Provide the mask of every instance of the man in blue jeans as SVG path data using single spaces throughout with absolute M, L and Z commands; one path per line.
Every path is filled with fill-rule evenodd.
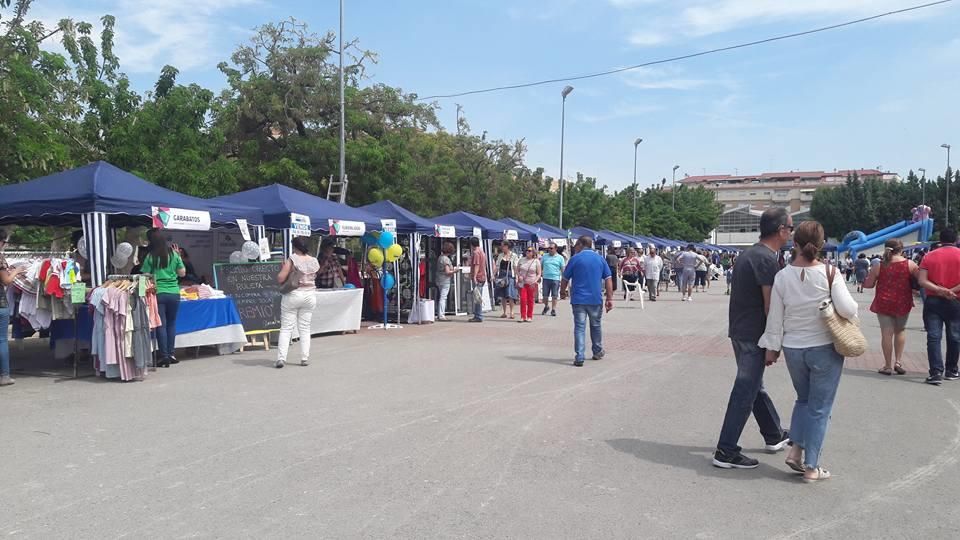
M 788 434 L 781 426 L 780 418 L 772 401 L 763 386 L 766 351 L 757 345 L 765 330 L 767 314 L 769 310 L 771 291 L 775 276 L 780 269 L 778 254 L 791 237 L 793 230 L 792 218 L 784 208 L 772 208 L 764 212 L 760 219 L 761 241 L 744 251 L 736 260 L 731 280 L 728 335 L 731 340 L 737 363 L 737 374 L 729 399 L 727 409 L 713 461 L 714 466 L 727 469 L 752 469 L 759 465 L 758 460 L 742 455 L 738 441 L 752 412 L 755 418 L 765 442 L 765 449 L 772 453 L 782 450 L 789 443 Z
M 585 334 L 587 321 L 589 318 L 593 360 L 601 360 L 605 354 L 602 344 L 601 318 L 604 306 L 601 290 L 606 292 L 606 311 L 613 309 L 613 291 L 612 274 L 606 260 L 593 250 L 593 239 L 588 236 L 581 236 L 575 245 L 576 254 L 571 258 L 563 272 L 560 293 L 561 298 L 566 298 L 569 284 L 573 280 L 572 293 L 570 300 L 574 317 L 575 366 L 579 367 L 583 366 L 585 357 Z
M 918 274 L 918 282 L 927 293 L 923 308 L 923 318 L 927 335 L 927 347 L 929 367 L 929 377 L 925 380 L 928 384 L 939 385 L 945 380 L 949 381 L 960 379 L 960 301 L 956 298 L 960 290 L 960 250 L 957 246 L 957 232 L 953 229 L 943 229 L 940 233 L 941 247 L 927 254 L 921 262 Z M 941 344 L 945 332 L 947 341 L 945 362 L 942 352 Z
M 486 286 L 486 269 L 487 267 L 486 256 L 480 246 L 480 239 L 476 237 L 470 238 L 471 252 L 470 260 L 471 278 L 474 288 L 472 292 L 477 292 Z M 475 298 L 474 303 L 474 316 L 467 322 L 479 323 L 483 323 L 483 303 Z

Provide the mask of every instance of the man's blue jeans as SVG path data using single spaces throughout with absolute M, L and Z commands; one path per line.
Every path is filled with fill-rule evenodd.
M 737 374 L 730 396 L 717 448 L 727 454 L 738 453 L 741 449 L 738 443 L 743 430 L 752 412 L 759 426 L 762 435 L 766 444 L 776 444 L 782 440 L 783 434 L 778 413 L 772 401 L 763 386 L 763 376 L 765 369 L 765 350 L 760 348 L 755 342 L 732 340 L 737 366 Z
M 592 345 L 592 351 L 595 356 L 603 351 L 602 340 L 601 319 L 603 311 L 603 304 L 594 305 L 574 304 L 572 306 L 574 321 L 574 332 L 575 360 L 582 361 L 585 359 L 585 337 L 587 321 L 589 319 L 591 341 Z
M 800 349 L 784 348 L 785 359 L 797 396 L 791 420 L 791 440 L 804 451 L 804 465 L 810 469 L 818 467 L 824 439 L 843 368 L 843 359 L 832 344 Z
M 958 360 L 960 360 L 960 302 L 943 298 L 936 296 L 928 295 L 923 307 L 923 317 L 927 335 L 927 349 L 930 375 L 942 375 L 944 371 L 944 359 L 941 348 L 941 343 L 946 327 L 946 372 L 954 372 L 958 371 Z
M 10 360 L 8 340 L 8 333 L 10 322 L 11 308 L 0 308 L 0 376 L 10 376 Z
M 474 301 L 474 318 L 483 321 L 483 303 Z M 485 286 L 485 282 L 483 283 L 478 283 L 474 282 L 474 288 L 480 288 Z

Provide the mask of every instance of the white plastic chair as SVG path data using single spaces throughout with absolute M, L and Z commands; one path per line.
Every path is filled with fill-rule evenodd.
M 642 278 L 639 278 L 637 282 L 633 283 L 627 281 L 621 277 L 621 285 L 624 295 L 624 300 L 629 299 L 634 301 L 636 293 L 640 293 L 639 298 L 641 306 L 641 310 L 645 308 L 644 303 L 644 297 L 646 293 L 645 282 Z

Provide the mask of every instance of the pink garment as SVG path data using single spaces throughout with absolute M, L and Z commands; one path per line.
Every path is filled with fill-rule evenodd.
M 155 292 L 148 292 L 146 296 L 146 302 L 148 310 L 149 328 L 153 330 L 159 327 L 162 323 L 159 314 L 157 299 Z
M 102 301 L 106 308 L 104 319 L 105 329 L 105 363 L 110 364 L 119 364 L 121 380 L 126 381 L 135 380 L 140 374 L 133 359 L 125 357 L 126 323 L 129 299 L 129 293 L 112 288 L 107 288 Z

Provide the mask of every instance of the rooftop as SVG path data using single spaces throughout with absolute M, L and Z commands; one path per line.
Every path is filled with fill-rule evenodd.
M 894 175 L 897 173 L 885 172 L 876 169 L 856 169 L 856 170 L 818 171 L 803 171 L 769 172 L 756 175 L 712 175 L 688 176 L 679 181 L 683 184 L 735 183 L 769 180 L 774 181 L 801 180 L 815 179 L 822 182 L 831 179 L 845 178 L 854 173 L 861 177 Z

